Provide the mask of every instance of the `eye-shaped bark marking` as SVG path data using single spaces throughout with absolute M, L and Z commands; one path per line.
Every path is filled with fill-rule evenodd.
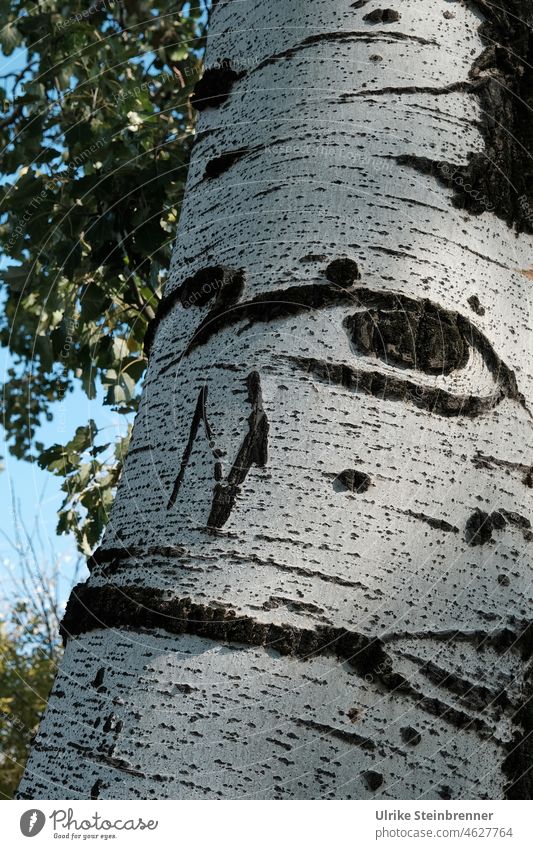
M 207 385 L 200 390 L 192 421 L 188 439 L 171 495 L 168 502 L 167 510 L 174 506 L 181 487 L 200 424 L 202 421 L 213 453 L 214 461 L 214 486 L 212 502 L 207 524 L 210 528 L 221 528 L 229 519 L 239 492 L 240 485 L 244 482 L 252 466 L 264 467 L 267 462 L 268 438 L 269 423 L 263 408 L 260 377 L 255 371 L 248 375 L 246 381 L 251 412 L 248 421 L 248 429 L 227 478 L 223 481 L 221 464 L 216 459 L 221 455 L 214 446 L 213 434 L 208 421 L 206 406 L 207 398 Z
M 357 350 L 366 355 L 373 355 L 394 365 L 415 369 L 430 374 L 448 374 L 464 367 L 468 361 L 469 345 L 463 335 L 457 315 L 439 308 L 427 300 L 416 301 L 396 295 L 391 297 L 389 309 L 369 309 L 364 312 L 355 314 L 347 319 L 346 325 L 350 332 L 352 341 Z
M 345 319 L 345 325 L 357 354 L 374 356 L 395 366 L 429 375 L 448 375 L 465 367 L 472 349 L 480 355 L 495 382 L 494 392 L 484 397 L 473 394 L 458 395 L 437 387 L 375 371 L 362 370 L 345 364 L 287 355 L 280 355 L 320 379 L 336 383 L 352 390 L 387 399 L 405 401 L 443 416 L 478 416 L 494 408 L 506 397 L 518 401 L 530 415 L 523 397 L 518 390 L 515 374 L 501 359 L 483 333 L 461 314 L 447 310 L 427 300 L 417 300 L 397 293 L 376 291 L 356 286 L 355 268 L 351 268 L 352 287 L 329 283 L 294 286 L 263 293 L 250 300 L 229 304 L 217 302 L 200 324 L 184 352 L 166 363 L 158 374 L 162 375 L 222 330 L 244 321 L 250 326 L 333 306 L 355 306 L 361 311 Z

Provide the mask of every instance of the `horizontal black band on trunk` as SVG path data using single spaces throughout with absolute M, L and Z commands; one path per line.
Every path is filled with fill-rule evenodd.
M 393 670 L 393 662 L 380 639 L 330 626 L 322 626 L 314 630 L 287 625 L 259 622 L 216 604 L 206 605 L 194 602 L 189 598 L 169 598 L 165 591 L 134 586 L 122 587 L 107 585 L 96 587 L 80 584 L 72 590 L 60 629 L 64 641 L 86 632 L 109 628 L 140 630 L 162 629 L 171 634 L 189 634 L 221 642 L 268 649 L 304 660 L 319 655 L 328 655 L 348 663 L 362 677 L 414 702 L 418 708 L 458 729 L 475 731 L 483 740 L 493 737 L 495 728 L 484 719 L 457 709 L 438 698 L 426 696 L 403 676 Z M 502 759 L 502 767 L 509 780 L 506 794 L 507 798 L 517 798 L 516 793 L 531 787 L 531 766 L 528 761 L 531 750 L 531 710 L 527 710 L 527 694 L 516 715 L 517 733 L 507 748 L 507 757 Z M 517 636 L 505 629 L 505 633 L 485 634 L 481 644 L 492 644 L 497 651 L 515 650 L 525 659 L 532 656 L 532 628 L 528 627 Z M 481 634 L 470 635 L 458 633 L 449 637 L 461 636 L 479 646 Z M 451 672 L 444 683 L 444 688 L 454 692 L 455 675 Z
M 392 662 L 379 639 L 333 627 L 321 627 L 315 630 L 295 627 L 291 625 L 260 622 L 217 604 L 206 605 L 194 602 L 189 598 L 169 598 L 168 593 L 158 589 L 133 586 L 121 587 L 110 585 L 91 587 L 86 584 L 79 584 L 72 590 L 60 628 L 64 643 L 70 638 L 89 631 L 105 628 L 162 629 L 172 634 L 189 634 L 227 643 L 235 643 L 272 649 L 282 654 L 302 658 L 323 654 L 332 655 L 349 662 L 361 675 L 371 674 L 378 676 L 391 675 Z M 404 685 L 411 687 L 399 674 L 390 684 L 395 687 Z

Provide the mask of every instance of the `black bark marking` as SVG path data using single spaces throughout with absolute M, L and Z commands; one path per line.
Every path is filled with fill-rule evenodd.
M 201 269 L 191 277 L 185 280 L 179 290 L 179 299 L 184 309 L 195 307 L 202 307 L 214 299 L 219 306 L 232 304 L 242 296 L 245 284 L 245 276 L 243 270 L 230 268 L 225 266 L 214 266 Z
M 476 685 L 444 669 L 431 661 L 426 661 L 420 668 L 421 674 L 433 683 L 458 696 L 463 703 L 470 709 L 476 711 L 483 711 L 493 705 L 501 707 L 508 703 L 507 694 L 503 690 L 496 693 L 481 685 Z
M 480 100 L 481 112 L 480 127 L 485 143 L 485 151 L 471 153 L 467 166 L 431 160 L 424 157 L 408 156 L 396 157 L 399 162 L 431 175 L 454 190 L 454 205 L 477 215 L 489 210 L 519 231 L 533 233 L 533 166 L 530 152 L 533 148 L 533 7 L 530 0 L 508 0 L 503 4 L 494 4 L 486 0 L 467 0 L 468 5 L 485 19 L 479 26 L 479 34 L 486 47 L 475 60 L 471 70 L 472 90 Z
M 483 545 L 492 541 L 493 523 L 491 515 L 477 508 L 467 521 L 465 529 L 465 539 L 468 544 L 472 546 L 478 546 Z
M 92 683 L 93 687 L 98 690 L 103 684 L 105 672 L 105 668 L 103 667 L 98 670 Z
M 252 409 L 248 421 L 248 431 L 225 482 L 215 484 L 212 504 L 207 523 L 208 527 L 221 528 L 229 519 L 239 492 L 240 485 L 244 482 L 252 465 L 263 467 L 267 464 L 269 423 L 263 408 L 260 378 L 258 372 L 253 372 L 247 377 L 248 399 Z
M 144 778 L 144 773 L 131 767 L 129 763 L 123 759 L 117 758 L 101 752 L 97 752 L 90 749 L 75 742 L 68 741 L 68 745 L 75 749 L 83 757 L 87 759 L 113 768 L 131 775 Z
M 374 792 L 379 789 L 382 785 L 384 780 L 383 775 L 375 771 L 371 770 L 367 770 L 360 773 L 366 788 L 372 792 Z
M 308 310 L 320 309 L 332 305 L 358 303 L 351 292 L 331 283 L 323 284 L 298 285 L 263 293 L 248 301 L 226 303 L 218 301 L 201 322 L 183 354 L 163 367 L 160 374 L 167 371 L 198 347 L 206 343 L 221 330 L 245 320 L 249 323 L 268 322 L 281 318 L 297 315 Z
M 346 469 L 337 475 L 334 482 L 334 487 L 340 490 L 344 490 L 359 494 L 367 491 L 371 485 L 371 477 L 365 473 L 351 469 Z
M 413 85 L 399 86 L 388 86 L 377 89 L 363 89 L 352 92 L 343 92 L 340 96 L 340 101 L 344 103 L 356 98 L 367 98 L 384 95 L 393 94 L 429 94 L 435 96 L 446 95 L 453 92 L 462 92 L 474 90 L 475 84 L 470 81 L 458 81 L 443 87 L 435 86 L 417 86 Z M 375 61 L 379 61 L 382 57 L 369 57 Z
M 213 179 L 220 176 L 227 171 L 237 162 L 246 156 L 250 152 L 249 148 L 243 147 L 238 149 L 226 152 L 208 161 L 205 168 L 204 177 L 208 179 Z
M 414 632 L 405 631 L 390 633 L 381 637 L 384 644 L 401 640 L 429 640 L 439 642 L 467 643 L 473 645 L 476 651 L 482 651 L 486 648 L 490 648 L 500 654 L 513 650 L 517 652 L 523 660 L 528 661 L 533 655 L 533 622 L 517 621 L 511 616 L 510 621 L 514 629 L 507 627 L 496 629 L 491 632 L 483 631 L 478 629 L 471 631 L 450 630 L 434 631 L 430 630 Z
M 179 470 L 167 506 L 167 510 L 173 507 L 177 498 L 182 483 L 201 421 L 203 422 L 206 434 L 209 440 L 212 436 L 209 424 L 207 420 L 206 406 L 208 390 L 206 384 L 200 391 L 198 397 L 196 407 L 194 412 L 190 430 L 189 437 L 181 462 Z
M 189 598 L 170 598 L 164 590 L 137 586 L 117 587 L 112 584 L 96 587 L 80 584 L 72 590 L 61 626 L 63 641 L 80 634 L 103 628 L 161 629 L 174 634 L 192 634 L 221 642 L 271 648 L 282 654 L 303 658 L 319 654 L 333 655 L 345 660 L 362 675 L 373 673 L 382 677 L 387 675 L 393 663 L 383 649 L 380 639 L 328 626 L 320 626 L 315 630 L 298 628 L 291 625 L 282 625 L 260 622 L 221 606 L 196 603 Z
M 232 62 L 228 59 L 224 59 L 218 67 L 206 69 L 204 75 L 197 83 L 193 94 L 190 100 L 191 104 L 199 111 L 203 111 L 208 108 L 216 108 L 223 104 L 228 98 L 235 83 L 245 75 L 244 71 L 238 71 L 232 68 Z
M 500 468 L 506 470 L 527 474 L 530 469 L 528 465 L 496 458 L 490 455 L 486 455 L 479 451 L 478 450 L 472 460 L 472 462 L 476 468 L 486 468 L 491 470 L 495 468 Z
M 346 367 L 350 386 L 353 382 L 348 373 L 360 377 L 361 391 L 401 400 L 411 400 L 422 408 L 431 408 L 443 415 L 458 415 L 475 416 L 493 408 L 505 397 L 515 399 L 527 410 L 523 396 L 519 393 L 514 373 L 499 357 L 486 337 L 462 315 L 448 311 L 426 300 L 421 302 L 402 295 L 385 292 L 378 292 L 363 288 L 344 289 L 332 283 L 296 286 L 264 293 L 249 301 L 214 307 L 200 324 L 184 352 L 161 368 L 160 375 L 170 370 L 197 347 L 208 342 L 219 331 L 245 320 L 251 325 L 299 314 L 305 311 L 340 305 L 352 305 L 376 310 L 376 315 L 386 313 L 423 313 L 426 317 L 421 326 L 419 345 L 421 362 L 433 373 L 446 366 L 446 357 L 451 358 L 450 365 L 459 363 L 463 346 L 472 346 L 479 352 L 499 387 L 493 396 L 484 399 L 473 396 L 456 396 L 437 389 L 418 386 L 413 383 L 374 373 L 362 373 Z M 317 366 L 318 372 L 330 367 L 332 376 L 339 367 L 322 363 Z M 351 321 L 357 324 L 358 318 L 350 318 L 346 320 L 349 330 Z M 446 329 L 446 346 L 442 344 Z M 393 322 L 402 319 L 382 319 Z
M 465 529 L 465 539 L 468 544 L 472 546 L 478 546 L 493 542 L 493 537 L 492 535 L 495 530 L 502 530 L 509 524 L 521 531 L 524 537 L 527 541 L 531 540 L 533 536 L 531 532 L 531 524 L 530 520 L 518 513 L 500 508 L 490 514 L 477 508 L 467 522 Z
M 449 374 L 464 367 L 468 361 L 469 345 L 463 334 L 458 314 L 447 311 L 426 300 L 419 301 L 397 295 L 390 297 L 390 302 L 381 309 L 368 309 L 364 312 L 355 314 L 346 320 L 352 342 L 358 351 L 366 355 L 374 355 L 384 361 L 402 367 L 416 369 L 428 374 Z
M 144 352 L 148 356 L 150 352 L 157 329 L 162 320 L 170 313 L 177 303 L 181 303 L 184 309 L 204 306 L 216 297 L 216 303 L 219 308 L 234 303 L 241 297 L 245 287 L 245 274 L 243 270 L 218 265 L 204 268 L 199 270 L 193 275 L 183 281 L 182 285 L 174 289 L 160 301 L 154 319 L 149 323 L 144 340 Z
M 403 742 L 410 746 L 414 746 L 418 745 L 421 741 L 421 734 L 414 728 L 410 726 L 400 728 L 400 732 Z
M 257 66 L 256 71 L 261 69 L 280 60 L 293 58 L 299 52 L 322 42 L 342 42 L 355 40 L 364 43 L 371 43 L 375 41 L 409 41 L 424 45 L 438 45 L 438 42 L 414 35 L 392 31 L 376 31 L 372 32 L 366 30 L 362 31 L 343 31 L 331 32 L 309 36 L 299 43 L 265 59 Z
M 479 316 L 484 316 L 486 311 L 484 307 L 481 304 L 478 295 L 473 295 L 468 298 L 468 303 L 473 312 L 474 312 Z
M 460 529 L 445 520 L 432 517 L 420 512 L 413 511 L 409 509 L 398 511 L 425 523 L 436 530 L 441 530 L 445 532 L 458 533 Z
M 97 779 L 97 780 L 92 787 L 90 792 L 90 796 L 91 800 L 95 800 L 99 799 L 100 790 L 101 790 L 103 783 L 102 779 Z
M 64 642 L 80 634 L 104 628 L 123 628 L 137 631 L 159 629 L 175 634 L 190 634 L 220 642 L 266 648 L 304 660 L 317 655 L 334 656 L 346 662 L 361 676 L 369 675 L 392 692 L 412 701 L 421 709 L 431 715 L 440 717 L 454 727 L 463 729 L 470 728 L 485 737 L 493 735 L 493 729 L 484 721 L 452 707 L 439 699 L 426 697 L 402 675 L 394 671 L 392 658 L 385 652 L 382 639 L 331 626 L 319 626 L 314 630 L 288 625 L 261 622 L 218 604 L 203 604 L 194 602 L 189 598 L 169 598 L 167 591 L 147 587 L 106 585 L 97 587 L 80 584 L 75 587 L 71 593 L 60 629 Z M 529 652 L 533 647 L 533 640 L 528 632 L 512 642 L 510 647 L 524 651 L 524 643 L 528 644 Z
M 505 792 L 505 798 L 515 800 L 533 800 L 533 669 L 530 664 L 524 680 L 522 703 L 515 717 L 521 727 L 508 745 L 508 755 L 503 765 L 503 771 L 509 780 Z
M 312 358 L 288 356 L 287 359 L 306 373 L 329 384 L 336 384 L 352 391 L 369 395 L 380 399 L 410 403 L 417 407 L 445 417 L 465 416 L 474 418 L 491 410 L 499 404 L 504 397 L 509 396 L 502 386 L 494 395 L 485 398 L 474 396 L 457 396 L 439 389 L 420 385 L 408 380 L 395 378 L 376 371 L 359 370 L 344 364 L 332 363 Z
M 358 265 L 355 261 L 349 258 L 339 258 L 331 262 L 326 269 L 326 276 L 329 281 L 343 288 L 351 288 L 361 277 Z
M 298 726 L 309 728 L 316 731 L 323 736 L 328 736 L 356 746 L 364 750 L 373 751 L 376 749 L 376 743 L 372 740 L 356 733 L 341 729 L 311 720 L 301 718 L 297 718 L 293 720 Z
M 146 561 L 153 557 L 160 557 L 172 559 L 184 559 L 188 557 L 187 549 L 176 546 L 154 546 L 146 548 L 134 546 L 126 548 L 111 548 L 107 549 L 97 548 L 88 561 L 88 569 L 92 572 L 98 569 L 98 573 L 108 577 L 120 571 L 121 563 L 132 559 Z M 359 581 L 353 581 L 301 566 L 278 563 L 274 560 L 261 558 L 253 554 L 247 554 L 244 559 L 248 562 L 254 562 L 261 566 L 267 565 L 272 566 L 276 569 L 309 578 L 350 588 L 365 590 L 369 588 Z M 257 533 L 257 539 L 271 539 Z M 232 556 L 239 557 L 239 552 L 231 552 Z
M 400 13 L 391 9 L 375 9 L 364 16 L 363 20 L 373 24 L 376 23 L 386 23 L 384 24 L 393 23 L 399 21 L 401 17 Z

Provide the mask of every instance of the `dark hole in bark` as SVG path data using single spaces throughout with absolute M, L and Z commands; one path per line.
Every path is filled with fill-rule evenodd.
M 208 68 L 201 79 L 197 83 L 193 94 L 191 97 L 191 103 L 197 110 L 202 111 L 208 108 L 218 107 L 226 101 L 235 82 L 244 76 L 244 72 L 238 72 L 231 67 L 231 60 L 225 58 L 218 68 Z
M 370 23 L 391 23 L 399 21 L 401 17 L 400 13 L 395 10 L 389 9 L 376 9 L 364 16 L 363 20 L 364 20 Z
M 452 799 L 452 791 L 450 787 L 446 785 L 441 785 L 437 791 L 438 795 L 441 799 L 450 800 Z
M 448 374 L 465 366 L 468 360 L 469 347 L 454 315 L 426 301 L 419 302 L 390 295 L 390 307 L 365 310 L 350 317 L 346 321 L 353 343 L 358 351 L 366 355 L 373 355 L 394 365 L 418 370 L 428 374 Z
M 361 277 L 358 265 L 355 261 L 349 258 L 340 258 L 331 262 L 326 269 L 326 276 L 329 281 L 343 288 L 349 288 Z
M 374 792 L 383 784 L 383 775 L 375 771 L 371 770 L 368 770 L 361 773 L 364 783 L 367 789 Z
M 348 469 L 341 472 L 335 479 L 334 484 L 336 489 L 340 491 L 345 490 L 356 493 L 362 493 L 367 491 L 371 485 L 371 478 L 365 473 L 352 469 Z
M 405 743 L 409 745 L 414 746 L 418 745 L 421 741 L 421 734 L 414 728 L 410 726 L 400 728 L 400 732 L 402 739 Z
M 504 586 L 506 587 L 510 585 L 510 580 L 508 576 L 503 574 L 499 574 L 497 579 L 499 585 Z

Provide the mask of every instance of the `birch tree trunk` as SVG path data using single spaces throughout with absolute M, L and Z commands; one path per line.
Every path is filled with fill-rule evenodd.
M 531 798 L 531 710 L 527 708 L 531 651 L 531 500 L 532 474 L 531 247 L 529 82 L 531 8 L 525 0 L 502 0 L 497 9 L 481 0 L 387 0 L 389 9 L 371 0 L 218 1 L 212 16 L 205 75 L 193 99 L 200 115 L 170 280 L 149 338 L 150 364 L 131 446 L 103 544 L 90 561 L 90 580 L 73 591 L 64 620 L 65 655 L 19 791 L 22 798 L 385 798 Z

